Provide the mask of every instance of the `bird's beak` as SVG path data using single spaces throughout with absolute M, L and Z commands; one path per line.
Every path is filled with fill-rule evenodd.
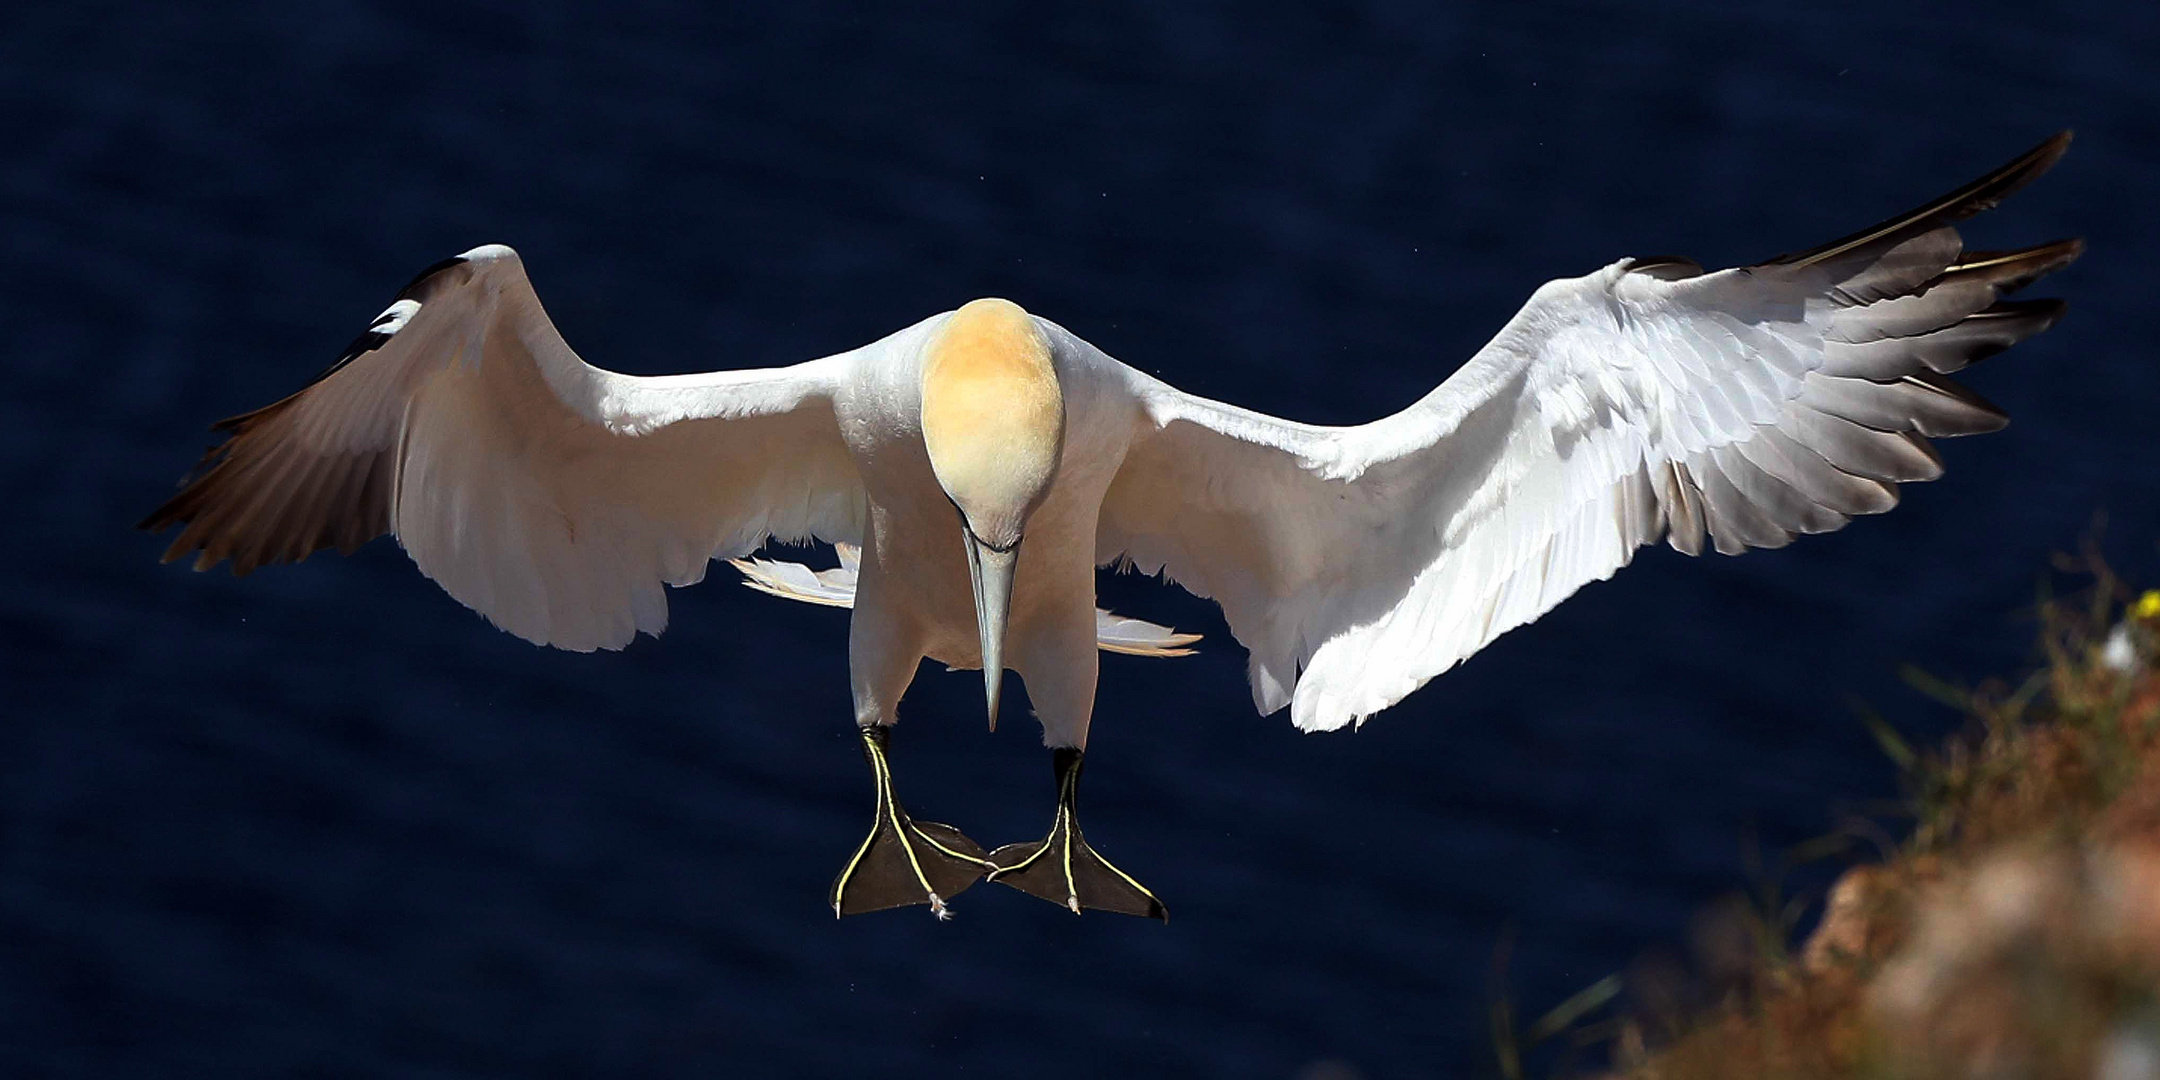
M 989 727 L 994 732 L 997 723 L 1003 668 L 1002 653 L 1017 558 L 1017 545 L 1001 551 L 980 541 L 970 528 L 963 527 L 979 630 Z

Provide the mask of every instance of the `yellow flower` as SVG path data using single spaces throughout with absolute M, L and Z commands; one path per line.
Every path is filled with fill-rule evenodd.
M 2131 607 L 2130 613 L 2135 619 L 2150 620 L 2160 619 L 2160 590 L 2148 590 Z

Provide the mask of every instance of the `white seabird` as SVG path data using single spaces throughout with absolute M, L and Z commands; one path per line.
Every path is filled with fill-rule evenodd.
M 587 366 L 557 334 L 511 248 L 482 246 L 424 271 L 325 374 L 299 393 L 216 426 L 229 436 L 143 527 L 184 526 L 165 556 L 247 571 L 393 532 L 424 574 L 511 634 L 568 650 L 616 649 L 667 624 L 663 586 L 696 583 L 714 558 L 741 559 L 771 539 L 848 545 L 840 572 L 766 561 L 741 564 L 755 585 L 801 599 L 853 605 L 848 648 L 856 719 L 876 785 L 876 821 L 829 894 L 836 914 L 944 901 L 985 875 L 1066 906 L 1165 916 L 1161 902 L 1085 844 L 1073 811 L 1098 677 L 1097 645 L 1173 655 L 1192 639 L 1096 610 L 1096 568 L 1126 563 L 1216 600 L 1246 649 L 1255 704 L 1312 732 L 1358 723 L 1661 539 L 1687 554 L 1775 546 L 1894 506 L 1899 482 L 1934 479 L 1943 468 L 1926 439 L 1999 429 L 2006 417 L 1947 376 L 2052 325 L 2062 304 L 2000 298 L 2079 256 L 2075 239 L 2007 252 L 1967 252 L 1953 226 L 2048 170 L 2068 145 L 2065 132 L 1975 183 L 1852 237 L 1754 266 L 1707 273 L 1686 259 L 1624 259 L 1586 276 L 1549 283 L 1449 380 L 1398 413 L 1358 427 L 1313 427 L 1182 393 L 1006 300 L 978 300 L 851 351 L 789 367 L 646 378 Z M 983 671 L 993 725 L 1005 668 L 1024 679 L 1056 764 L 1057 814 L 1045 839 L 986 852 L 954 828 L 911 820 L 894 796 L 885 748 L 897 705 L 924 657 Z

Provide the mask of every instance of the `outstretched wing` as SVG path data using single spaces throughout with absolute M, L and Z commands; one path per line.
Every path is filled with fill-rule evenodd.
M 744 555 L 771 536 L 857 542 L 865 509 L 864 490 L 836 426 L 831 398 L 854 353 L 785 368 L 646 378 L 589 367 L 566 345 L 544 312 L 514 251 L 491 244 L 436 265 L 418 277 L 325 374 L 296 395 L 215 425 L 228 439 L 210 450 L 181 492 L 143 521 L 146 530 L 185 526 L 164 557 L 169 561 L 194 552 L 198 571 L 230 557 L 236 574 L 334 546 L 346 551 L 390 531 L 428 577 L 499 626 L 530 641 L 579 651 L 623 647 L 640 631 L 658 635 L 667 623 L 663 586 L 696 583 L 712 558 Z
M 1255 700 L 1264 714 L 1289 705 L 1300 729 L 1334 729 L 1384 709 L 1509 629 L 1533 620 L 1586 583 L 1607 577 L 1659 537 L 1686 554 L 1775 546 L 1894 506 L 1899 482 L 1934 479 L 1942 469 L 1926 438 L 1995 430 L 2007 421 L 2002 413 L 1945 376 L 2049 327 L 2063 311 L 2059 302 L 2001 302 L 1998 297 L 2074 260 L 2083 245 L 2071 240 L 2013 252 L 1967 252 L 1951 223 L 1988 208 L 2053 165 L 2068 144 L 2067 132 L 1967 187 L 1853 237 L 1752 267 L 1707 273 L 1683 259 L 1625 260 L 1583 278 L 1549 283 L 1460 371 L 1406 411 L 1362 427 L 1328 428 L 1297 424 L 1189 395 L 1121 365 L 1144 419 L 1101 512 L 1098 555 L 1168 576 L 1221 604 L 1234 634 L 1248 647 Z
M 775 596 L 823 606 L 852 608 L 858 590 L 860 547 L 844 543 L 835 545 L 839 566 L 819 571 L 802 564 L 766 558 L 736 558 L 730 562 L 742 575 L 745 586 Z M 1201 636 L 1096 608 L 1097 644 L 1104 651 L 1130 655 L 1165 658 L 1190 655 Z

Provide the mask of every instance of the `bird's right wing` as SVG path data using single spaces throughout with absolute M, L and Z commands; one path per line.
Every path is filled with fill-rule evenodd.
M 1607 577 L 1660 537 L 1687 554 L 1774 546 L 1895 505 L 1898 483 L 1940 475 L 1926 438 L 1993 430 L 2006 421 L 2000 412 L 1944 376 L 2048 327 L 2062 311 L 2058 302 L 1999 302 L 1999 296 L 2071 261 L 2082 249 L 2075 240 L 2004 253 L 1967 252 L 1951 223 L 1989 207 L 2051 166 L 2067 145 L 2066 133 L 1967 187 L 1857 235 L 1753 267 L 1708 273 L 1683 259 L 1624 260 L 1586 277 L 1549 283 L 1461 370 L 1404 412 L 1360 427 L 1326 428 L 1294 423 L 1183 393 L 1111 360 L 1141 412 L 1137 434 L 1101 508 L 1098 561 L 1127 561 L 1217 600 L 1249 657 L 1255 701 L 1265 714 L 1289 705 L 1300 729 L 1339 728 L 1387 707 L 1506 631 L 1536 618 L 1586 583 Z
M 831 394 L 863 350 L 785 368 L 646 378 L 587 366 L 563 341 L 539 303 L 514 251 L 492 244 L 439 264 L 420 275 L 322 377 L 291 397 L 216 425 L 228 438 L 210 450 L 183 490 L 141 523 L 148 530 L 184 525 L 165 559 L 196 553 L 197 570 L 230 557 L 236 574 L 393 532 L 423 572 L 499 626 L 530 641 L 580 651 L 624 646 L 640 631 L 658 634 L 668 621 L 663 586 L 701 580 L 709 559 L 744 555 L 770 537 L 859 542 L 866 505 L 864 490 L 835 421 Z

